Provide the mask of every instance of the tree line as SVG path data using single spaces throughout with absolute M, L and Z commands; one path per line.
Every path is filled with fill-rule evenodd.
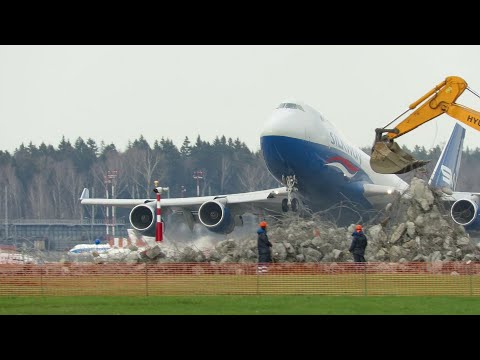
M 200 196 L 251 191 L 279 186 L 278 182 L 268 173 L 260 151 L 253 152 L 237 138 L 216 137 L 213 143 L 203 141 L 199 135 L 193 145 L 187 136 L 179 150 L 170 139 L 156 140 L 152 146 L 141 136 L 133 142 L 129 142 L 125 151 L 119 151 L 114 144 L 96 143 L 91 137 L 85 141 L 79 136 L 73 144 L 63 137 L 57 147 L 43 143 L 37 147 L 31 143 L 26 146 L 22 144 L 11 154 L 5 151 L 0 151 L 0 217 L 4 219 L 6 208 L 10 219 L 20 218 L 37 219 L 78 219 L 82 217 L 82 208 L 79 202 L 79 197 L 84 187 L 90 188 L 90 197 L 106 197 L 107 189 L 111 198 L 113 184 L 115 198 L 156 198 L 153 192 L 154 180 L 159 180 L 159 186 L 168 187 L 170 197 L 184 197 L 197 196 L 197 189 Z M 103 209 L 99 209 L 95 217 L 104 218 Z M 202 177 L 195 180 L 194 173 Z M 118 209 L 120 218 L 122 209 Z
M 170 197 L 186 197 L 197 196 L 197 180 L 199 196 L 254 191 L 281 186 L 268 172 L 261 151 L 252 152 L 241 140 L 217 136 L 212 143 L 202 140 L 199 135 L 193 144 L 186 136 L 181 147 L 177 148 L 170 139 L 156 140 L 152 146 L 142 136 L 127 145 L 126 151 L 119 151 L 114 144 L 96 143 L 91 137 L 85 141 L 79 136 L 73 144 L 63 137 L 57 147 L 43 143 L 37 147 L 30 142 L 26 147 L 23 143 L 12 154 L 0 150 L 0 218 L 5 219 L 7 210 L 9 219 L 27 218 L 32 219 L 77 219 L 90 216 L 87 209 L 85 214 L 78 200 L 84 186 L 89 188 L 91 197 L 106 197 L 107 190 L 112 197 L 112 184 L 115 189 L 115 198 L 154 198 L 154 180 L 159 180 L 159 186 L 170 188 Z M 457 191 L 480 191 L 480 148 L 472 150 L 468 148 L 463 152 L 460 176 L 457 183 Z M 432 159 L 426 168 L 429 175 L 441 153 L 440 145 L 427 151 L 424 147 L 416 146 L 411 150 L 404 146 L 404 150 L 412 154 L 416 159 Z M 99 206 L 95 218 L 103 218 L 105 208 Z M 128 217 L 128 210 L 118 209 L 118 217 Z M 414 174 L 414 172 L 401 175 L 408 182 Z M 369 155 L 370 148 L 361 148 Z M 199 179 L 195 179 L 194 174 L 201 175 Z

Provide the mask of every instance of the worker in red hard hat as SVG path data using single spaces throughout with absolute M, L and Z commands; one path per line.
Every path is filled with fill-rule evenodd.
M 258 273 L 267 273 L 267 263 L 271 263 L 272 261 L 271 251 L 272 243 L 269 241 L 267 233 L 267 224 L 264 220 L 259 223 L 260 228 L 257 231 L 258 236 L 257 238 L 258 260 Z
M 354 233 L 352 233 L 352 242 L 349 251 L 353 254 L 354 262 L 366 262 L 364 256 L 368 241 L 366 236 L 363 232 L 363 229 L 362 225 L 358 224 L 355 229 L 356 229 Z

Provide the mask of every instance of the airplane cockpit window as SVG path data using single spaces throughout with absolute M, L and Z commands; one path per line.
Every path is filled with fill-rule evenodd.
M 277 109 L 281 108 L 298 109 L 302 111 L 305 111 L 302 106 L 298 105 L 299 104 L 289 103 L 281 103 L 277 108 Z

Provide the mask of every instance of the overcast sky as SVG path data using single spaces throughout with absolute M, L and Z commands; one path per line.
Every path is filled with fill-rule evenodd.
M 358 146 L 369 146 L 374 142 L 374 128 L 384 126 L 405 110 L 412 103 L 449 75 L 463 77 L 472 89 L 480 94 L 480 46 L 450 45 L 363 45 L 269 46 L 265 45 L 163 46 L 0 46 L 0 98 L 1 150 L 14 151 L 21 143 L 39 145 L 43 142 L 57 147 L 63 135 L 73 144 L 78 137 L 116 145 L 118 150 L 124 151 L 128 142 L 143 135 L 150 144 L 161 137 L 170 138 L 179 149 L 186 135 L 193 144 L 199 134 L 203 140 L 213 142 L 216 136 L 239 137 L 253 152 L 260 148 L 259 136 L 263 124 L 278 104 L 287 98 L 301 100 L 315 108 L 337 126 L 345 136 Z M 445 143 L 456 121 L 447 115 L 442 115 L 399 139 L 398 143 L 412 148 L 416 144 L 428 148 Z M 466 91 L 456 102 L 480 111 L 480 99 Z M 480 133 L 468 127 L 464 146 L 479 147 Z

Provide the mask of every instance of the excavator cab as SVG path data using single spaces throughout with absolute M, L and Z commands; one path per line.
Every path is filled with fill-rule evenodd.
M 455 103 L 458 97 L 467 89 L 480 99 L 480 95 L 470 89 L 464 79 L 456 76 L 450 76 L 436 86 L 431 90 L 409 106 L 407 110 L 383 128 L 379 128 L 375 129 L 376 135 L 370 158 L 370 166 L 375 172 L 385 174 L 400 174 L 405 173 L 425 165 L 430 161 L 417 160 L 412 156 L 401 149 L 399 145 L 394 142 L 394 139 L 404 135 L 425 123 L 445 113 L 480 132 L 480 129 L 477 124 L 480 123 L 480 112 L 474 110 L 462 105 Z M 398 124 L 395 128 L 391 129 L 384 128 L 391 124 L 407 112 L 415 109 L 415 111 Z M 422 102 L 422 106 L 418 107 Z
M 385 131 L 384 129 L 376 129 L 376 139 L 372 149 L 370 160 L 370 166 L 375 172 L 383 174 L 400 174 L 408 172 L 425 165 L 431 161 L 429 160 L 426 161 L 422 160 L 417 160 L 407 152 L 401 149 L 397 143 L 385 137 L 381 138 L 381 133 Z

